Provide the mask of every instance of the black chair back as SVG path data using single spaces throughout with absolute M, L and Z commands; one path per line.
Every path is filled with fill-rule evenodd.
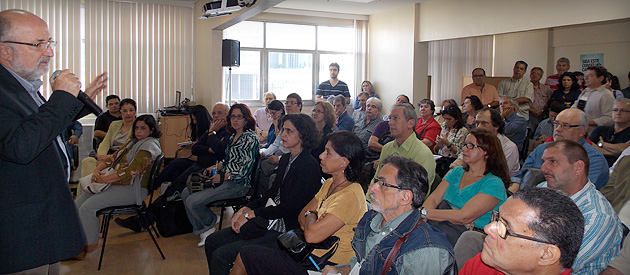
M 256 176 L 257 176 L 257 172 L 261 156 L 259 152 L 258 151 L 255 155 L 255 162 L 254 162 L 250 180 L 250 184 L 251 186 L 246 196 L 256 196 L 258 193 L 259 185 L 259 181 Z
M 148 203 L 150 205 L 152 201 L 154 190 L 157 189 L 154 185 L 161 166 L 163 162 L 164 158 L 164 154 L 163 153 L 156 157 L 156 158 L 153 162 L 149 175 L 149 179 L 147 187 L 147 189 L 150 195 L 150 199 Z

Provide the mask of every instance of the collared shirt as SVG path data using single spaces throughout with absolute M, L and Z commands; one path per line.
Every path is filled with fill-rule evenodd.
M 355 123 L 355 125 L 359 123 L 361 121 L 366 119 L 366 115 L 365 110 L 357 109 L 353 111 L 352 116 L 353 120 Z
M 353 131 L 354 125 L 355 124 L 351 117 L 348 115 L 347 111 L 343 111 L 345 112 L 340 116 L 337 119 L 336 125 L 336 129 L 333 131 L 339 131 L 344 130 Z
M 530 103 L 530 108 L 532 108 L 541 111 L 547 106 L 547 102 L 548 102 L 553 92 L 550 87 L 545 84 L 541 83 L 537 89 L 533 86 L 533 91 L 534 91 L 532 103 Z
M 587 151 L 590 164 L 588 177 L 595 185 L 599 190 L 607 183 L 609 178 L 608 167 L 606 160 L 601 152 L 586 142 L 587 141 L 583 138 L 577 142 Z M 543 163 L 542 158 L 545 148 L 550 143 L 542 143 L 530 153 L 522 166 L 523 168 L 528 167 L 541 168 Z M 520 173 L 512 178 L 512 182 L 520 183 L 522 175 L 522 168 Z
M 429 189 L 435 178 L 435 170 L 436 164 L 432 153 L 428 147 L 417 138 L 415 132 L 412 132 L 400 146 L 396 140 L 390 142 L 383 146 L 379 160 L 379 165 L 376 170 L 372 183 L 374 182 L 379 174 L 382 167 L 382 164 L 385 158 L 391 155 L 395 155 L 408 158 L 423 166 L 428 171 Z M 371 193 L 368 192 L 367 196 L 368 200 L 371 200 Z
M 544 136 L 551 137 L 553 134 L 553 124 L 549 118 L 542 120 L 538 125 L 536 129 L 535 133 L 533 137 L 534 139 L 538 139 L 541 135 L 546 135 Z
M 382 118 L 379 114 L 377 117 L 367 122 L 367 117 L 364 119 L 359 121 L 359 123 L 354 126 L 353 132 L 361 139 L 364 149 L 368 150 L 368 143 L 371 136 L 375 128 L 378 123 L 382 122 Z
M 599 126 L 608 126 L 613 124 L 612 115 L 612 111 L 615 99 L 611 92 L 603 85 L 595 89 L 587 88 L 582 91 L 572 106 L 572 108 L 577 108 L 580 98 L 586 98 L 586 103 L 583 111 L 587 114 L 588 120 L 594 121 Z M 588 135 L 594 130 L 596 126 L 588 126 Z
M 24 79 L 12 70 L 10 68 L 4 67 L 8 71 L 15 77 L 18 81 L 27 91 L 34 101 L 38 106 L 45 104 L 44 98 L 40 97 L 39 90 L 43 83 L 43 81 L 39 79 L 30 82 Z M 70 176 L 70 166 L 68 154 L 67 150 L 62 139 L 61 132 L 56 138 L 57 145 L 60 149 L 67 164 L 66 173 L 66 177 L 69 182 Z
M 402 256 L 402 266 L 397 266 L 398 274 L 441 274 L 452 262 L 451 256 L 447 250 L 436 247 L 425 247 L 408 253 Z M 371 231 L 368 235 L 366 241 L 366 251 L 371 251 L 373 247 L 382 241 L 388 234 L 399 226 L 413 211 L 417 211 L 417 209 L 412 209 L 390 220 L 381 228 L 381 224 L 384 219 L 382 214 L 380 213 L 373 218 L 370 224 Z M 351 268 L 357 263 L 357 257 L 355 256 L 348 262 Z
M 513 142 L 503 134 L 496 134 L 501 143 L 502 147 L 507 163 L 509 169 L 510 177 L 514 176 L 519 173 L 520 168 L 519 157 L 519 153 L 518 148 L 514 142 Z
M 623 232 L 620 220 L 610 204 L 602 194 L 596 190 L 595 185 L 589 180 L 587 184 L 578 192 L 570 196 L 583 214 L 585 222 L 585 229 L 583 239 L 577 256 L 572 267 L 573 271 L 572 274 L 591 274 L 595 275 L 605 269 L 608 265 L 618 254 Z M 540 187 L 547 187 L 547 181 L 537 185 Z
M 499 84 L 497 88 L 499 95 L 514 98 L 514 99 L 524 97 L 529 98 L 530 102 L 518 105 L 519 109 L 518 113 L 527 120 L 529 120 L 529 105 L 533 98 L 533 84 L 527 79 L 523 78 L 516 80 L 509 78 L 510 79 L 505 79 L 499 82 Z
M 481 88 L 473 83 L 472 83 L 462 88 L 461 99 L 462 104 L 466 97 L 471 95 L 475 95 L 481 100 L 482 104 L 486 106 L 490 104 L 494 101 L 499 101 L 499 95 L 496 88 L 493 85 L 485 83 Z

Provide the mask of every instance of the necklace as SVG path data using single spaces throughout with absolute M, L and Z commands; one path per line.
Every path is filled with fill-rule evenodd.
M 321 209 L 322 206 L 325 201 L 332 195 L 333 195 L 335 190 L 349 180 L 347 180 L 347 179 L 345 180 L 333 188 L 331 190 L 329 187 L 329 190 L 325 199 L 321 201 L 319 208 L 317 209 Z M 332 188 L 332 183 L 331 186 Z

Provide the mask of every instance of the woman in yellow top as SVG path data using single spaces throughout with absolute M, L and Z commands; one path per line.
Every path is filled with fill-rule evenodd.
M 361 141 L 354 133 L 347 131 L 341 131 L 330 134 L 324 152 L 320 155 L 322 171 L 333 176 L 322 185 L 317 194 L 303 209 L 297 218 L 304 232 L 305 239 L 309 243 L 319 243 L 333 235 L 340 238 L 338 249 L 326 264 L 347 263 L 355 254 L 350 244 L 354 234 L 353 229 L 367 210 L 364 192 L 360 184 L 355 182 L 358 178 L 365 160 L 365 153 Z M 251 246 L 242 249 L 230 274 L 307 274 L 307 269 L 294 261 L 284 251 L 258 246 Z M 315 260 L 327 252 L 324 250 L 313 250 L 312 255 Z

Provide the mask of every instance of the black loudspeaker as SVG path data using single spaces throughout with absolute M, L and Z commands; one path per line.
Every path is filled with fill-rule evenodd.
M 222 45 L 222 67 L 240 67 L 240 41 L 228 39 L 224 39 Z

